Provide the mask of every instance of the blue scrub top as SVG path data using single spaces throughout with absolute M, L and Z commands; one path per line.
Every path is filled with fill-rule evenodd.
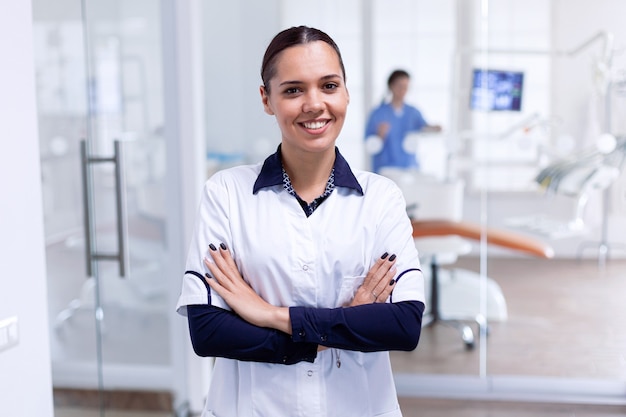
M 378 125 L 383 122 L 388 122 L 390 125 L 390 129 L 384 141 L 382 150 L 378 153 L 373 155 L 372 162 L 372 170 L 377 173 L 381 167 L 388 166 L 407 168 L 419 168 L 419 163 L 415 154 L 405 152 L 403 145 L 404 139 L 408 133 L 420 131 L 427 123 L 418 109 L 405 103 L 401 111 L 394 110 L 390 103 L 384 103 L 372 111 L 367 124 L 365 134 L 366 139 L 373 135 L 377 135 Z

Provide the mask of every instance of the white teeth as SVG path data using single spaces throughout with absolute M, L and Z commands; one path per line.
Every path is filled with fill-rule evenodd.
M 327 123 L 324 121 L 319 121 L 315 122 L 303 123 L 304 127 L 308 129 L 318 129 L 323 127 Z

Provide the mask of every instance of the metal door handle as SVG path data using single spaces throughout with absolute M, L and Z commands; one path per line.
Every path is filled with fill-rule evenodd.
M 87 150 L 87 145 L 85 140 L 81 140 L 81 162 L 83 186 L 83 198 L 85 241 L 87 276 L 93 276 L 93 262 L 99 260 L 116 260 L 119 265 L 119 274 L 121 278 L 126 276 L 128 257 L 127 234 L 127 217 L 125 199 L 125 185 L 121 149 L 119 140 L 114 140 L 114 155 L 111 157 L 97 157 L 89 156 Z M 117 227 L 117 240 L 118 248 L 117 253 L 99 253 L 94 250 L 93 232 L 95 229 L 94 221 L 91 214 L 93 210 L 92 204 L 93 200 L 92 191 L 90 187 L 92 183 L 90 165 L 97 163 L 113 163 L 115 170 L 115 184 Z

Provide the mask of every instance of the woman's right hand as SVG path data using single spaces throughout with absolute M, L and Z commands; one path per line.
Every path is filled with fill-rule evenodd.
M 212 259 L 205 258 L 204 262 L 210 272 L 209 276 L 205 279 L 211 289 L 221 296 L 231 309 L 248 322 L 257 326 L 273 328 L 291 334 L 291 326 L 288 308 L 273 306 L 256 293 L 253 289 L 243 278 L 226 245 L 222 243 L 219 248 L 212 244 L 209 245 L 209 253 Z
M 369 271 L 360 287 L 357 290 L 354 297 L 348 306 L 354 306 L 373 303 L 385 303 L 396 284 L 394 279 L 396 272 L 395 262 L 397 257 L 394 254 L 390 256 L 386 253 L 379 258 Z

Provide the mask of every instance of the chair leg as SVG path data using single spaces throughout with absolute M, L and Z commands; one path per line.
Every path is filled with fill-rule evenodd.
M 436 322 L 440 320 L 439 297 L 439 280 L 438 278 L 439 266 L 437 263 L 435 254 L 431 259 L 431 313 L 433 318 L 433 322 Z
M 437 323 L 441 323 L 455 328 L 460 332 L 462 340 L 466 349 L 470 350 L 475 347 L 475 339 L 473 330 L 470 326 L 457 320 L 452 320 L 446 319 L 441 317 L 439 302 L 439 265 L 437 262 L 436 257 L 434 254 L 431 258 L 430 267 L 431 271 L 430 312 L 423 322 L 425 327 L 432 326 Z M 480 332 L 481 321 L 477 317 L 476 321 Z

